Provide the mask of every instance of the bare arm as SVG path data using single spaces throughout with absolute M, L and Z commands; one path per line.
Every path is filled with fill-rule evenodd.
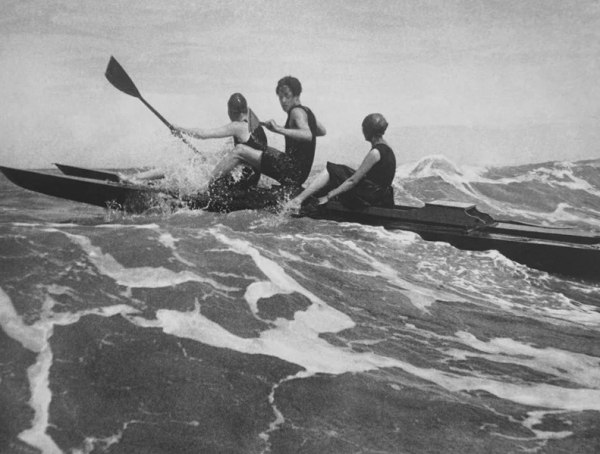
M 212 129 L 190 128 L 186 128 L 174 126 L 174 131 L 199 139 L 222 138 L 235 136 L 243 140 L 243 131 L 247 131 L 247 124 L 240 122 L 232 122 L 221 127 Z
M 337 187 L 330 191 L 324 198 L 323 204 L 328 200 L 348 191 L 354 187 L 364 178 L 367 173 L 381 158 L 379 150 L 373 148 L 368 153 L 359 167 L 354 174 Z
M 316 124 L 317 129 L 316 132 L 316 136 L 325 136 L 327 132 L 325 127 L 324 127 L 322 123 L 320 123 L 317 119 Z
M 305 141 L 309 142 L 314 138 L 308 123 L 308 117 L 306 113 L 303 109 L 292 109 L 290 116 L 290 123 L 293 128 L 286 128 L 279 125 L 273 120 L 269 120 L 268 122 L 264 123 L 267 128 L 273 132 L 277 133 L 296 140 Z M 317 125 L 317 135 L 319 135 L 319 125 Z

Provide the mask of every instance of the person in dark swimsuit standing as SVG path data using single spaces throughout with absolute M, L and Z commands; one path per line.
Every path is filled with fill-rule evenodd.
M 371 143 L 371 148 L 357 170 L 344 165 L 328 162 L 325 170 L 318 175 L 305 190 L 287 204 L 286 208 L 290 210 L 298 210 L 308 198 L 314 195 L 318 197 L 317 205 L 326 204 L 329 200 L 337 198 L 341 203 L 350 208 L 357 208 L 371 206 L 393 207 L 394 202 L 392 185 L 396 169 L 396 161 L 394 153 L 383 138 L 388 125 L 382 114 L 374 113 L 366 116 L 362 123 L 362 129 L 365 139 Z
M 233 153 L 216 166 L 215 174 L 227 174 L 233 168 L 242 163 L 248 164 L 256 170 L 276 180 L 286 187 L 299 188 L 306 180 L 310 172 L 314 159 L 316 143 L 316 137 L 326 135 L 326 129 L 315 117 L 311 110 L 305 106 L 301 105 L 300 98 L 302 87 L 298 79 L 291 76 L 287 76 L 278 81 L 276 92 L 282 108 L 289 115 L 284 127 L 279 125 L 273 120 L 261 123 L 271 131 L 285 136 L 285 153 L 268 146 L 265 150 L 258 150 L 245 144 L 237 145 Z

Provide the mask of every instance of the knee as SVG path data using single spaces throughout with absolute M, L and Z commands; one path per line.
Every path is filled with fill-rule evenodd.
M 328 184 L 330 180 L 330 176 L 328 171 L 326 169 L 322 171 L 315 177 L 314 181 L 320 183 L 318 184 L 324 185 Z
M 245 160 L 245 156 L 246 152 L 243 146 L 244 145 L 238 145 L 236 146 L 235 146 L 231 153 L 231 158 L 237 160 L 239 164 L 240 163 Z
M 243 150 L 237 147 L 240 147 L 238 146 L 237 146 L 229 153 L 228 158 L 238 164 L 242 163 L 244 161 L 243 154 Z
M 243 144 L 239 144 L 232 150 L 232 156 L 235 157 L 237 163 L 240 164 L 245 163 L 257 168 L 260 166 L 261 155 L 259 151 L 247 146 Z
M 233 149 L 233 153 L 234 153 L 237 155 L 241 155 L 247 152 L 246 150 L 249 148 L 244 144 L 237 144 Z

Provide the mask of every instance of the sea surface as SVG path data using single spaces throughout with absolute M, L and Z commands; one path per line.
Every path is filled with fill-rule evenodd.
M 417 234 L 355 224 L 292 218 L 284 214 L 250 211 L 221 214 L 187 210 L 131 215 L 44 196 L 21 189 L 1 177 L 0 190 L 0 453 L 111 453 L 116 454 L 211 453 L 600 453 L 600 284 L 550 274 L 515 263 L 495 251 L 477 252 L 460 251 L 445 243 L 425 242 Z M 398 168 L 395 189 L 397 203 L 416 205 L 435 200 L 472 202 L 493 217 L 600 231 L 600 160 L 546 163 L 483 169 L 459 167 L 439 155 Z

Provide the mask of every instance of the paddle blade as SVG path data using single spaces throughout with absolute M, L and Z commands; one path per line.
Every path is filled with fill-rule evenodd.
M 114 87 L 127 94 L 141 99 L 140 93 L 131 79 L 122 67 L 113 56 L 111 56 L 106 70 L 105 75 L 108 80 Z
M 254 137 L 256 141 L 265 146 L 268 146 L 268 140 L 263 128 L 262 124 L 256 115 L 252 110 L 253 109 L 249 109 L 249 120 L 248 118 L 249 131 Z
M 254 131 L 257 127 L 261 125 L 260 121 L 254 112 L 249 107 L 248 111 L 249 117 L 249 128 L 250 132 Z

